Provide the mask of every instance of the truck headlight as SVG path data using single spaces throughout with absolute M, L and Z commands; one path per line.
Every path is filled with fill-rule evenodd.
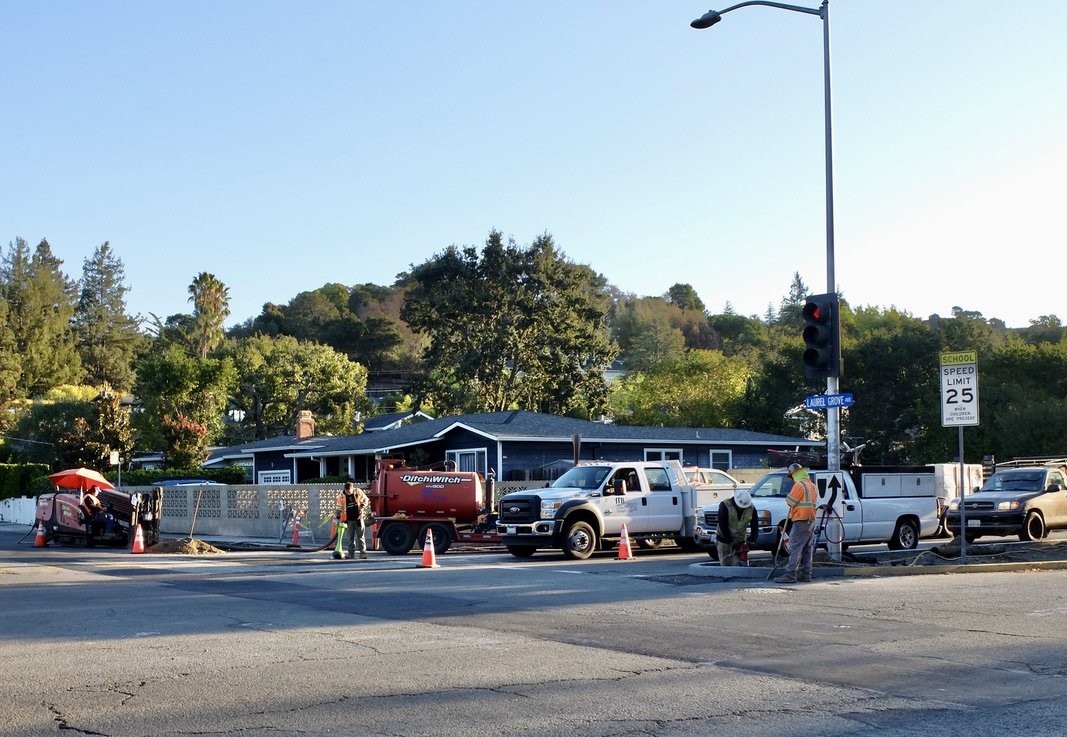
M 951 500 L 948 506 L 948 511 L 954 512 L 959 510 L 960 504 L 960 498 L 955 498 Z
M 1016 510 L 1020 508 L 1020 502 L 1016 500 L 1012 501 L 1003 501 L 999 503 L 997 507 L 998 511 L 1007 511 Z
M 556 511 L 561 507 L 561 502 L 557 500 L 542 500 L 541 504 L 540 517 L 543 519 L 550 519 L 554 518 Z

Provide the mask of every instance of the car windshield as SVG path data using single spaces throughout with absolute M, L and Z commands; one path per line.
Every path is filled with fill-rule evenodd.
M 1012 470 L 1010 471 L 999 471 L 993 474 L 983 486 L 980 491 L 1041 491 L 1044 477 L 1044 471 L 1024 470 Z
M 578 466 L 569 470 L 553 482 L 551 486 L 555 488 L 576 488 L 588 490 L 594 490 L 600 487 L 610 470 L 609 466 Z
M 792 481 L 787 478 L 784 474 L 769 474 L 758 481 L 750 490 L 752 497 L 785 497 L 792 486 Z

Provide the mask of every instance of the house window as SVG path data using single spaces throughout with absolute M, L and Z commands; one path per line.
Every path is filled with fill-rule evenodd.
M 445 455 L 446 461 L 454 461 L 456 470 L 461 471 L 477 472 L 486 475 L 486 449 L 477 449 L 446 451 Z
M 644 449 L 644 457 L 646 461 L 676 460 L 681 461 L 683 457 L 682 449 Z
M 732 468 L 732 451 L 726 450 L 712 450 L 710 453 L 710 467 L 712 468 L 726 471 Z
M 291 484 L 291 471 L 286 470 L 282 471 L 267 471 L 259 473 L 259 484 Z

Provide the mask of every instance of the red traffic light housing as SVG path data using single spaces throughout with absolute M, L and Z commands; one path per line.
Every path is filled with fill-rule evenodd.
M 806 378 L 812 379 L 838 377 L 841 375 L 839 306 L 836 293 L 807 296 L 802 312 L 804 323 L 802 336 L 805 346 L 803 356 L 803 363 Z

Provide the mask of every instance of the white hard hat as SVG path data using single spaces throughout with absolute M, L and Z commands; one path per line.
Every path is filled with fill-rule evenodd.
M 741 508 L 749 508 L 752 504 L 752 498 L 750 492 L 745 489 L 737 489 L 734 494 L 733 498 L 736 505 Z

